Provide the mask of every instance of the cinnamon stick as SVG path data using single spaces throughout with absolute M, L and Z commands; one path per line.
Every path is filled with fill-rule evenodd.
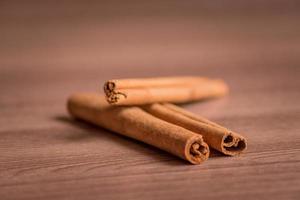
M 107 81 L 104 85 L 104 91 L 106 95 L 107 100 L 110 104 L 123 105 L 140 105 L 161 102 L 183 103 L 188 102 L 210 98 L 219 97 L 224 95 L 228 92 L 228 88 L 226 84 L 221 80 L 215 79 L 210 79 L 199 77 L 167 77 L 163 78 L 152 78 L 130 79 L 123 79 L 111 80 Z
M 202 136 L 194 133 L 186 129 L 160 119 L 148 113 L 139 107 L 134 107 L 112 106 L 107 103 L 104 96 L 92 94 L 75 94 L 68 99 L 67 107 L 71 115 L 75 117 L 105 128 L 107 129 L 154 146 L 169 152 L 194 164 L 198 164 L 206 160 L 209 155 L 209 147 L 203 140 Z
M 164 104 L 156 104 L 148 105 L 143 107 L 146 111 L 155 116 L 161 119 L 166 121 L 177 125 L 199 134 L 203 136 L 205 142 L 211 147 L 221 152 L 226 155 L 230 155 L 233 156 L 239 154 L 245 150 L 247 145 L 246 140 L 244 137 L 225 128 L 200 116 L 198 116 L 179 107 L 171 104 L 166 103 Z

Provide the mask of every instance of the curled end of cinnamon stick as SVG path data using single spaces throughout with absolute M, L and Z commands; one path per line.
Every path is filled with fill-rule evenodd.
M 123 93 L 116 91 L 116 86 L 115 82 L 111 81 L 107 81 L 104 85 L 104 91 L 106 95 L 106 100 L 107 98 L 108 103 L 113 104 L 115 104 L 121 99 L 127 98 L 127 95 Z
M 193 137 L 187 144 L 185 150 L 185 156 L 189 162 L 190 162 L 193 164 L 199 164 L 208 159 L 210 151 L 208 145 L 203 141 L 202 137 Z
M 247 144 L 246 139 L 240 136 L 230 132 L 229 133 L 224 135 L 222 143 L 222 152 L 227 155 L 234 156 L 239 154 L 246 150 L 247 146 Z

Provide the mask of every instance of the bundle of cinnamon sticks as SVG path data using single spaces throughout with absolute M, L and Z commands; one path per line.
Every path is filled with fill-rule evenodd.
M 247 145 L 246 139 L 241 135 L 203 117 L 194 114 L 172 103 L 184 103 L 218 97 L 225 95 L 228 91 L 228 87 L 222 80 L 218 80 L 199 77 L 167 77 L 165 78 L 121 79 L 107 81 L 104 85 L 104 91 L 105 95 L 97 94 L 78 93 L 71 96 L 68 100 L 67 106 L 71 115 L 75 117 L 100 126 L 117 133 L 127 136 L 154 146 L 169 152 L 188 161 L 193 164 L 199 164 L 208 159 L 210 152 L 210 147 L 226 155 L 234 156 L 239 154 L 245 150 Z

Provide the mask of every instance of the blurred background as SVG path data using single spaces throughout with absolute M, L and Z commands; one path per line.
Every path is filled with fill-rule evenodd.
M 64 111 L 64 102 L 69 94 L 76 91 L 102 91 L 102 84 L 105 80 L 115 78 L 184 75 L 196 75 L 223 78 L 231 87 L 232 106 L 242 104 L 243 108 L 251 106 L 253 101 L 259 101 L 261 106 L 257 108 L 257 112 L 284 106 L 289 110 L 294 109 L 288 105 L 298 104 L 295 88 L 299 88 L 300 40 L 300 1 L 286 1 L 282 0 L 268 1 L 245 1 L 241 0 L 227 1 L 176 1 L 87 1 L 21 1 L 1 0 L 0 5 L 0 75 L 1 105 L 19 105 L 24 110 L 30 104 L 57 107 Z M 288 98 L 281 94 L 288 91 Z M 251 96 L 251 103 L 247 100 L 247 96 Z
M 282 0 L 268 1 L 245 1 L 241 0 L 227 1 L 220 0 L 214 1 L 173 1 L 84 1 L 8 1 L 2 0 L 0 4 L 0 55 L 1 73 L 8 73 L 12 70 L 16 70 L 25 76 L 31 70 L 37 73 L 55 73 L 60 72 L 73 74 L 108 77 L 151 75 L 171 75 L 179 73 L 191 74 L 195 73 L 221 76 L 233 67 L 249 69 L 254 66 L 268 67 L 268 71 L 275 70 L 276 66 L 290 66 L 298 62 L 300 33 L 299 12 L 300 5 L 299 1 L 286 1 Z

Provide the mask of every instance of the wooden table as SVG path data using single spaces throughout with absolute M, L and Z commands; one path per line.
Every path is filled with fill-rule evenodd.
M 0 199 L 193 199 L 299 199 L 300 195 L 300 66 L 300 24 L 299 5 L 292 1 L 281 3 L 277 1 L 271 5 L 264 2 L 235 1 L 229 4 L 215 3 L 209 1 L 186 3 L 179 1 L 96 2 L 88 3 L 81 2 L 29 1 L 24 2 L 2 1 L 0 5 L 0 157 Z M 200 166 L 194 166 L 169 154 L 147 145 L 90 125 L 72 120 L 68 115 L 65 108 L 66 99 L 72 93 L 82 91 L 101 92 L 102 82 L 110 78 L 163 76 L 196 75 L 223 78 L 230 86 L 230 95 L 220 99 L 186 105 L 186 109 L 204 116 L 246 136 L 249 143 L 248 151 L 239 157 L 228 157 L 216 154 Z

